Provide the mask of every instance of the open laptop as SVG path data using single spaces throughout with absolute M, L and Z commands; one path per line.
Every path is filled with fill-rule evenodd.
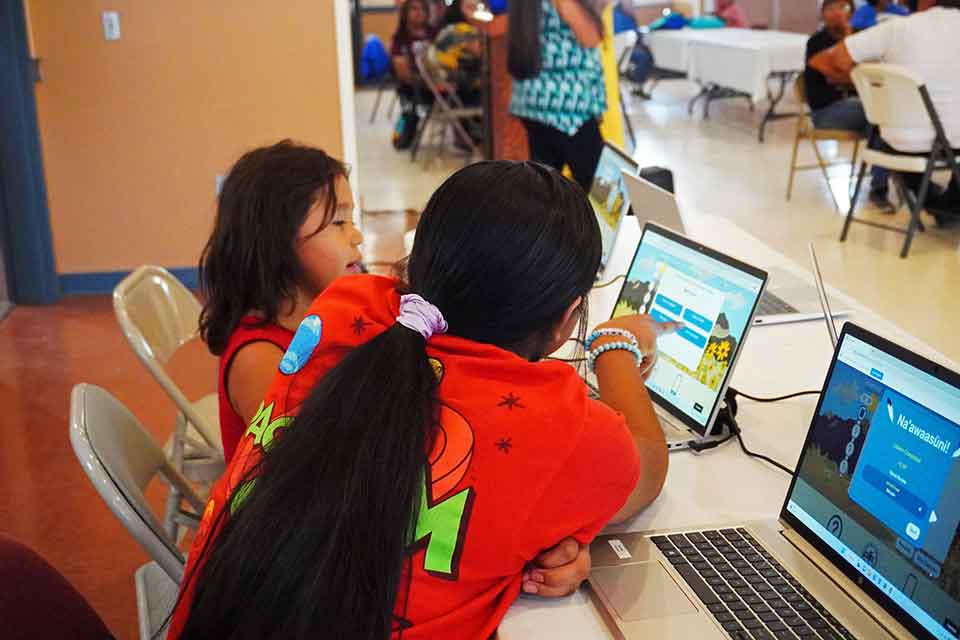
M 687 448 L 692 439 L 721 436 L 713 431 L 717 414 L 747 334 L 767 277 L 765 272 L 693 241 L 680 234 L 648 222 L 644 228 L 612 315 L 648 314 L 658 321 L 683 321 L 684 328 L 658 339 L 658 360 L 646 384 L 667 436 L 668 446 L 673 450 Z
M 771 269 L 769 273 L 769 284 L 761 298 L 754 323 L 760 325 L 781 324 L 821 319 L 821 311 L 816 293 L 805 281 L 781 269 Z M 623 175 L 634 212 L 640 223 L 649 221 L 683 234 L 687 232 L 674 195 L 635 175 Z M 848 310 L 838 310 L 832 314 L 836 317 L 849 314 Z
M 670 637 L 704 640 L 715 638 L 958 638 L 960 623 L 960 375 L 848 322 L 843 329 L 778 520 L 736 523 L 723 528 L 600 536 L 592 545 L 591 593 L 617 637 L 628 639 Z
M 631 205 L 624 183 L 623 175 L 635 174 L 639 169 L 638 164 L 628 155 L 610 143 L 605 143 L 595 171 L 588 198 L 595 212 L 601 232 L 602 250 L 600 273 L 605 269 L 619 234 L 623 219 Z
M 647 222 L 652 222 L 660 226 L 682 234 L 686 234 L 685 226 L 674 195 L 634 173 L 625 173 L 623 177 L 630 201 L 633 205 L 633 212 L 641 226 Z
M 836 349 L 839 341 L 828 297 L 821 273 L 817 256 L 812 242 L 808 242 L 808 252 L 810 257 L 813 270 L 818 297 L 821 305 L 822 316 L 824 319 L 831 342 L 832 347 Z

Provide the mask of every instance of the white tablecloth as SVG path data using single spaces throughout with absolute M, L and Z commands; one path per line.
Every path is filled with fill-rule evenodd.
M 690 79 L 704 85 L 712 84 L 746 93 L 755 101 L 763 100 L 767 95 L 767 79 L 774 72 L 799 72 L 804 70 L 807 35 L 777 31 L 724 28 L 704 30 L 687 29 L 672 31 L 656 31 L 648 35 L 645 40 L 652 51 L 657 66 L 668 70 L 685 72 Z

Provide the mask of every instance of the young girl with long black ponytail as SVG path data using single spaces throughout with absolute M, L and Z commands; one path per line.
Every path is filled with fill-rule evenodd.
M 520 591 L 528 562 L 566 537 L 586 546 L 611 518 L 626 519 L 657 497 L 667 469 L 667 446 L 643 383 L 659 333 L 670 328 L 636 315 L 605 323 L 587 339 L 602 401 L 591 400 L 577 372 L 569 365 L 544 359 L 580 328 L 601 255 L 600 231 L 583 190 L 551 169 L 531 163 L 491 162 L 473 165 L 456 173 L 435 192 L 420 220 L 404 282 L 376 276 L 347 276 L 334 282 L 312 305 L 284 356 L 282 368 L 238 448 L 233 462 L 213 493 L 196 538 L 169 637 L 179 639 L 221 638 L 348 639 L 489 638 Z

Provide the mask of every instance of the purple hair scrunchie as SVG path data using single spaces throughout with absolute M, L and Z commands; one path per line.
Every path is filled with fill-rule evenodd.
M 446 333 L 448 326 L 439 309 L 417 294 L 409 294 L 400 296 L 400 311 L 396 321 L 405 327 L 422 335 L 425 340 L 429 340 L 433 335 Z

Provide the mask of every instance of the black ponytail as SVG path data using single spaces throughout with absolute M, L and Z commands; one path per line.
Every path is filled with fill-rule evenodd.
M 181 639 L 248 638 L 387 640 L 398 622 L 392 618 L 411 572 L 403 571 L 417 523 L 421 494 L 438 419 L 437 380 L 429 363 L 422 335 L 395 324 L 346 356 L 313 387 L 299 413 L 234 490 L 229 507 L 221 510 L 196 570 L 194 595 Z M 469 166 L 448 179 L 433 196 L 421 218 L 403 292 L 416 292 L 442 310 L 452 335 L 505 348 L 534 360 L 542 356 L 549 335 L 571 305 L 590 291 L 602 254 L 599 228 L 583 190 L 551 169 L 530 163 L 490 162 Z
M 520 80 L 533 78 L 539 75 L 542 64 L 541 42 L 544 14 L 541 0 L 511 1 L 508 6 L 509 21 L 508 26 L 508 70 L 514 79 Z

